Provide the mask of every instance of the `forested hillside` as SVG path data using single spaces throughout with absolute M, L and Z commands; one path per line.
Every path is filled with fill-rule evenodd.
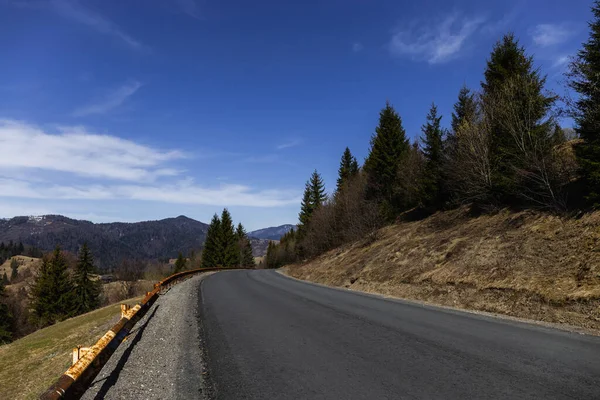
M 502 36 L 490 51 L 480 88 L 461 88 L 447 126 L 433 103 L 423 122 L 420 138 L 410 143 L 398 111 L 388 102 L 381 111 L 364 165 L 360 166 L 348 148 L 342 154 L 336 187 L 331 195 L 326 194 L 325 183 L 316 170 L 307 182 L 299 216 L 299 227 L 282 238 L 280 245 L 270 244 L 265 261 L 270 268 L 300 262 L 287 269 L 292 275 L 320 282 L 416 298 L 434 299 L 447 305 L 453 298 L 458 305 L 524 315 L 554 313 L 548 308 L 564 306 L 563 313 L 574 312 L 578 317 L 569 318 L 560 313 L 546 319 L 557 321 L 566 319 L 598 328 L 596 307 L 600 294 L 596 254 L 599 250 L 597 212 L 600 202 L 600 1 L 593 2 L 589 39 L 572 59 L 566 81 L 570 96 L 563 98 L 546 90 L 546 75 L 537 66 L 533 56 L 512 33 Z M 566 115 L 573 127 L 560 125 Z M 541 308 L 534 312 L 527 307 Z

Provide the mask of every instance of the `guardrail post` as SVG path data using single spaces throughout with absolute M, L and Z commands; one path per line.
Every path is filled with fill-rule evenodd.
M 72 361 L 72 365 L 73 365 L 91 349 L 87 347 L 77 346 L 78 347 L 73 348 Z
M 125 317 L 126 316 L 128 311 L 130 310 L 131 306 L 126 304 L 121 304 L 121 318 Z

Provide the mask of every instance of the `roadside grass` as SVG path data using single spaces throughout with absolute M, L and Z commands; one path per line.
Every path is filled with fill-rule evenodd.
M 80 316 L 75 317 L 37 331 L 14 342 L 0 347 L 0 399 L 36 399 L 57 379 L 68 369 L 71 363 L 71 350 L 78 345 L 91 346 L 120 319 L 120 304 L 114 304 Z M 132 305 L 138 303 L 141 298 L 134 298 L 123 302 Z

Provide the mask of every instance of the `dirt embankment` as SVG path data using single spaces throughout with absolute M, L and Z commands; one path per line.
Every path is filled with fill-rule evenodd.
M 380 230 L 375 241 L 351 244 L 331 251 L 310 262 L 284 267 L 282 271 L 294 277 L 333 286 L 344 287 L 356 290 L 430 302 L 447 306 L 491 312 L 555 323 L 567 323 L 600 332 L 600 212 L 588 214 L 579 219 L 565 218 L 534 212 L 513 213 L 506 211 L 494 215 L 470 216 L 466 208 L 441 212 L 421 221 L 399 223 Z

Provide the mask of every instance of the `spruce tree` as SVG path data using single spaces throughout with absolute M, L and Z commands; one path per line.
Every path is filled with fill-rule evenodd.
M 0 344 L 4 344 L 9 343 L 12 339 L 12 331 L 13 317 L 8 307 L 8 305 L 4 303 L 5 293 L 5 287 L 4 282 L 0 281 Z
M 347 146 L 341 158 L 340 165 L 338 171 L 338 175 L 336 192 L 340 192 L 349 179 L 357 175 L 359 171 L 358 163 L 355 157 L 351 154 L 350 150 Z
M 383 207 L 382 211 L 386 218 L 393 218 L 394 213 L 398 210 L 399 202 L 394 195 L 399 166 L 402 159 L 409 149 L 409 144 L 401 119 L 388 101 L 380 113 L 379 122 L 375 134 L 371 137 L 369 153 L 364 165 L 368 178 L 368 197 L 381 202 Z
M 556 98 L 542 94 L 546 78 L 540 76 L 539 70 L 534 68 L 532 57 L 527 55 L 513 34 L 507 34 L 494 46 L 484 75 L 485 79 L 482 83 L 484 109 L 491 123 L 491 137 L 490 150 L 493 173 L 493 190 L 492 197 L 495 201 L 512 202 L 519 193 L 517 171 L 527 169 L 528 165 L 523 165 L 523 153 L 527 151 L 515 138 L 514 134 L 525 134 L 529 136 L 528 142 L 537 145 L 547 138 L 550 126 L 542 122 Z M 516 128 L 518 132 L 511 132 L 511 128 Z M 529 132 L 520 132 L 526 128 Z M 549 151 L 548 147 L 543 151 Z
M 327 197 L 323 180 L 320 174 L 315 170 L 305 185 L 305 189 L 301 205 L 301 210 L 299 214 L 300 225 L 306 227 L 314 211 L 324 203 L 327 199 Z
M 8 285 L 10 283 L 7 275 L 5 271 L 2 278 L 2 282 L 4 285 Z
M 301 210 L 299 214 L 299 221 L 301 226 L 307 226 L 313 211 L 314 211 L 314 207 L 312 199 L 312 192 L 310 184 L 310 181 L 306 181 L 305 188 L 301 204 Z
M 451 124 L 452 128 L 452 132 L 455 136 L 459 131 L 461 125 L 468 121 L 472 121 L 475 117 L 477 108 L 474 96 L 466 85 L 463 85 L 459 92 L 458 99 L 454 106 L 454 111 L 452 114 L 452 119 Z
M 426 124 L 422 126 L 422 131 L 423 135 L 421 139 L 424 146 L 423 151 L 425 162 L 425 175 L 423 181 L 423 201 L 426 206 L 432 208 L 439 207 L 443 201 L 442 196 L 442 184 L 443 160 L 442 156 L 443 138 L 443 130 L 440 124 L 442 117 L 437 115 L 437 107 L 433 103 L 428 114 Z
M 11 261 L 10 268 L 11 266 L 11 282 L 15 283 L 15 280 L 18 279 L 18 267 L 19 265 L 17 259 L 13 257 Z
M 43 326 L 60 321 L 74 314 L 74 293 L 72 281 L 68 273 L 66 261 L 58 246 L 50 258 L 44 260 L 41 268 L 32 288 L 31 295 L 32 319 L 40 325 Z
M 78 259 L 74 273 L 73 282 L 75 287 L 74 292 L 75 314 L 79 315 L 96 309 L 100 304 L 101 284 L 99 280 L 94 280 L 92 275 L 97 274 L 97 271 L 93 261 L 93 257 L 86 242 L 85 241 L 80 250 Z
M 201 262 L 202 268 L 211 268 L 219 266 L 221 250 L 220 234 L 221 228 L 220 229 L 221 222 L 218 215 L 214 214 L 208 229 L 202 252 L 202 258 Z
M 222 213 L 221 217 L 220 232 L 220 240 L 222 252 L 221 257 L 221 265 L 224 267 L 236 267 L 239 263 L 239 256 L 237 248 L 237 242 L 233 223 L 231 215 L 227 209 L 225 208 Z
M 595 1 L 592 6 L 593 20 L 588 24 L 590 31 L 589 37 L 570 64 L 569 85 L 579 94 L 579 98 L 575 104 L 575 130 L 582 142 L 576 145 L 575 150 L 584 184 L 586 200 L 595 208 L 600 207 L 600 1 Z
M 238 246 L 239 262 L 239 266 L 247 268 L 255 267 L 255 262 L 254 257 L 252 253 L 252 249 L 250 240 L 242 224 L 240 222 L 236 229 L 235 235 L 237 240 Z
M 185 269 L 186 263 L 187 260 L 184 258 L 182 253 L 180 252 L 179 251 L 178 256 L 175 262 L 173 273 L 175 274 L 181 272 Z

